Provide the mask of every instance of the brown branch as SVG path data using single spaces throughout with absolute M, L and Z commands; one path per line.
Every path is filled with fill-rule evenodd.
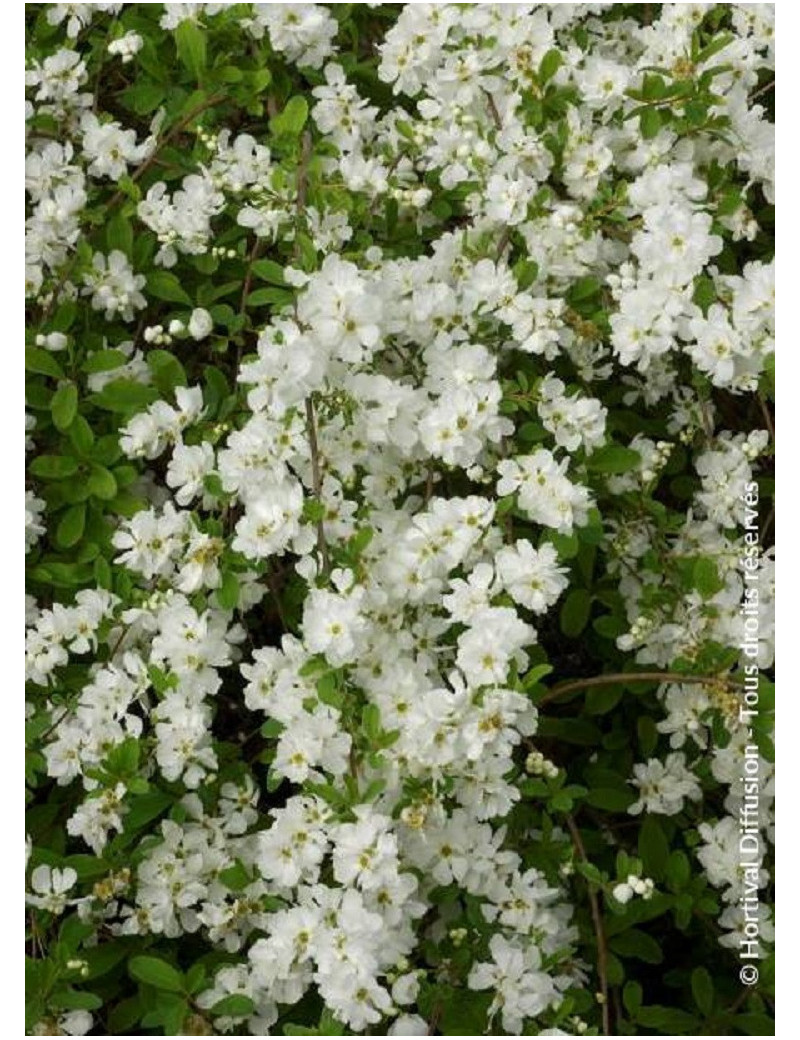
M 484 90 L 489 110 L 495 126 L 498 131 L 502 131 L 502 121 L 494 99 L 490 91 Z
M 770 509 L 770 511 L 759 535 L 759 541 L 763 547 L 764 543 L 775 518 L 775 507 L 773 503 Z
M 511 231 L 510 227 L 505 227 L 498 244 L 494 262 L 499 263 L 510 241 L 511 235 Z
M 433 493 L 434 487 L 434 471 L 433 467 L 428 467 L 424 499 L 426 505 L 429 503 Z
M 775 443 L 775 431 L 774 422 L 767 403 L 761 392 L 757 396 L 763 417 L 772 442 Z
M 239 310 L 240 314 L 244 314 L 246 307 L 246 301 L 249 294 L 252 282 L 253 270 L 253 263 L 257 258 L 260 251 L 261 241 L 257 236 L 250 251 L 248 258 L 246 272 L 241 297 Z
M 759 88 L 752 94 L 749 96 L 748 101 L 751 103 L 759 97 L 775 88 L 775 80 L 773 79 Z
M 59 296 L 69 278 L 77 263 L 78 255 L 76 251 L 64 266 L 54 287 L 51 292 L 50 299 L 43 309 L 39 325 L 39 329 L 43 331 L 45 326 L 58 302 Z
M 266 577 L 266 582 L 274 602 L 281 625 L 284 632 L 290 631 L 280 597 L 280 591 L 277 585 L 275 572 L 271 566 L 267 568 Z
M 315 498 L 320 507 L 323 506 L 321 490 L 322 483 L 314 408 L 312 398 L 308 396 L 305 401 L 307 432 L 311 457 L 313 486 Z M 317 522 L 317 547 L 320 564 L 323 570 L 327 572 L 329 564 L 323 517 L 320 517 Z
M 432 1009 L 430 1022 L 428 1023 L 427 1036 L 435 1035 L 443 1012 L 443 1006 L 441 1001 L 437 1001 L 434 1005 Z
M 308 168 L 312 152 L 312 138 L 309 131 L 305 130 L 302 136 L 302 143 L 300 161 L 297 174 L 297 192 L 296 207 L 298 216 L 302 216 L 305 210 L 308 184 Z
M 597 969 L 600 985 L 600 994 L 602 1002 L 603 1035 L 611 1035 L 610 1012 L 608 1000 L 608 955 L 605 932 L 602 914 L 597 896 L 597 887 L 586 878 L 586 881 L 591 913 L 596 940 L 597 950 Z M 579 830 L 572 815 L 567 813 L 565 818 L 575 848 L 582 861 L 588 864 L 589 860 L 582 841 Z
M 721 685 L 731 688 L 741 688 L 742 684 L 736 681 L 715 676 L 703 676 L 664 671 L 648 671 L 644 672 L 611 673 L 582 679 L 570 680 L 557 684 L 538 702 L 537 707 L 573 692 L 594 687 L 635 682 L 667 682 L 709 685 Z

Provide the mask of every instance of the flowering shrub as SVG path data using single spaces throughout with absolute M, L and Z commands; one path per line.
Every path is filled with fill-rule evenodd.
M 79 4 L 27 5 L 27 421 L 28 1033 L 113 1035 L 772 1034 L 772 645 L 773 145 L 773 8 L 766 4 Z

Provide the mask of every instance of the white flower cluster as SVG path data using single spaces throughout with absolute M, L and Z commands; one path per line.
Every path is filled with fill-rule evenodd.
M 517 853 L 507 817 L 524 806 L 523 784 L 557 784 L 563 763 L 532 746 L 540 719 L 524 675 L 546 658 L 555 607 L 566 607 L 579 535 L 604 556 L 627 631 L 614 630 L 608 645 L 660 669 L 740 644 L 743 583 L 737 539 L 742 497 L 770 448 L 768 433 L 726 431 L 711 397 L 755 392 L 774 352 L 773 264 L 754 260 L 732 275 L 727 243 L 754 239 L 760 227 L 747 199 L 772 200 L 771 125 L 749 96 L 774 58 L 770 5 L 731 5 L 732 31 L 712 55 L 691 49 L 708 6 L 665 4 L 647 27 L 598 5 L 405 4 L 377 46 L 379 91 L 401 99 L 388 111 L 362 97 L 332 10 L 317 4 L 238 4 L 225 29 L 315 84 L 296 162 L 252 126 L 199 131 L 175 177 L 157 167 L 161 115 L 146 138 L 97 111 L 83 55 L 67 47 L 29 65 L 27 292 L 43 316 L 36 347 L 54 365 L 78 348 L 79 335 L 50 327 L 53 307 L 74 302 L 107 331 L 86 349 L 115 353 L 119 367 L 87 366 L 87 386 L 102 408 L 120 383 L 149 395 L 117 432 L 123 467 L 136 473 L 134 508 L 121 505 L 108 536 L 115 593 L 83 588 L 70 604 L 33 605 L 25 646 L 32 710 L 45 716 L 42 769 L 56 785 L 80 792 L 65 829 L 100 857 L 123 834 L 141 795 L 163 784 L 172 809 L 150 829 L 130 868 L 76 902 L 74 870 L 35 866 L 27 902 L 57 915 L 73 904 L 83 919 L 118 935 L 201 936 L 227 954 L 195 1001 L 220 1033 L 265 1034 L 312 990 L 348 1029 L 414 1036 L 434 1030 L 415 1011 L 426 970 L 411 968 L 422 943 L 463 942 L 459 924 L 472 916 L 482 949 L 462 975 L 508 1034 L 566 1035 L 546 1027 L 568 988 L 585 982 L 563 880 Z M 737 796 L 745 734 L 732 720 L 720 686 L 672 683 L 660 689 L 667 756 L 634 765 L 632 814 L 702 814 L 706 776 L 693 767 L 695 749 L 710 748 L 712 781 L 730 787 L 723 818 L 699 823 L 698 859 L 724 900 L 725 945 L 737 935 Z M 88 199 L 145 166 L 149 175 L 126 210 L 153 249 L 86 248 Z M 644 95 L 655 67 L 679 84 L 711 75 L 714 103 L 667 122 Z M 165 390 L 157 364 L 229 346 L 227 399 L 197 368 Z M 240 311 L 179 276 L 245 261 Z M 762 555 L 759 666 L 772 665 L 774 562 Z M 57 4 L 46 17 L 74 42 L 100 9 L 113 16 L 123 5 Z M 228 17 L 222 4 L 167 4 L 159 26 L 170 32 Z M 653 494 L 684 456 L 690 487 L 663 528 Z M 40 552 L 49 500 L 26 490 L 26 551 Z M 103 43 L 123 75 L 147 53 L 133 30 Z M 621 905 L 654 892 L 650 880 L 624 870 L 611 895 Z M 271 285 L 270 311 L 248 311 L 252 275 L 260 266 Z M 670 418 L 652 438 L 629 424 L 654 405 Z M 252 1011 L 217 1015 L 211 1009 L 229 996 L 247 997 Z M 716 746 L 712 714 L 727 711 L 730 743 Z M 108 766 L 141 747 L 140 776 Z M 38 134 L 39 118 L 60 121 L 63 142 Z M 717 187 L 723 177 L 748 179 L 736 198 Z M 703 581 L 686 582 L 686 561 L 700 561 Z

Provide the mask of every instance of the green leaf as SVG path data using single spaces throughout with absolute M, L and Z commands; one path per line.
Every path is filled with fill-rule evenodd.
M 598 473 L 613 474 L 624 473 L 637 467 L 641 461 L 641 457 L 637 451 L 619 445 L 611 444 L 597 450 L 592 454 L 587 463 L 589 469 Z
M 618 955 L 625 958 L 634 958 L 652 964 L 659 964 L 663 959 L 663 954 L 660 944 L 653 938 L 645 932 L 636 928 L 631 928 L 609 939 L 609 947 Z
M 133 231 L 130 221 L 119 212 L 111 217 L 106 226 L 106 241 L 108 251 L 119 250 L 125 254 L 130 261 L 133 251 Z
M 68 508 L 63 515 L 58 525 L 56 533 L 56 541 L 61 548 L 70 548 L 79 542 L 84 532 L 86 513 L 85 503 L 78 503 Z
M 623 991 L 623 1004 L 630 1015 L 635 1018 L 639 1008 L 641 1007 L 643 992 L 642 987 L 638 982 L 630 981 L 625 984 Z
M 77 415 L 69 427 L 69 439 L 76 451 L 80 454 L 85 456 L 89 454 L 94 443 L 94 435 L 91 427 L 87 420 L 81 415 Z
M 588 746 L 598 745 L 601 741 L 601 733 L 597 726 L 583 718 L 548 718 L 540 718 L 538 735 L 542 737 L 552 737 L 570 743 Z
M 261 259 L 253 262 L 251 266 L 252 271 L 262 280 L 267 282 L 273 285 L 282 287 L 286 285 L 283 268 L 281 265 L 274 261 L 267 259 Z
M 544 678 L 553 672 L 553 667 L 547 663 L 542 663 L 531 668 L 522 678 L 523 686 L 526 690 L 530 690 L 540 682 Z
M 95 994 L 75 989 L 71 987 L 64 987 L 53 993 L 50 999 L 53 1006 L 60 1009 L 69 1010 L 95 1010 L 103 1006 L 103 1000 Z
M 362 729 L 366 736 L 372 741 L 377 740 L 381 730 L 381 715 L 378 706 L 374 704 L 366 704 L 362 713 Z
M 78 312 L 78 307 L 76 301 L 72 299 L 66 299 L 61 302 L 56 309 L 50 321 L 51 331 L 67 332 L 71 327 L 74 322 Z
M 138 995 L 131 998 L 127 998 L 114 1006 L 109 1013 L 108 1022 L 109 1036 L 136 1035 L 131 1028 L 138 1022 L 142 1014 L 141 997 Z
M 125 91 L 123 97 L 125 105 L 137 115 L 147 115 L 154 111 L 162 104 L 165 94 L 165 87 L 156 83 L 145 81 L 136 84 Z
M 616 813 L 624 813 L 635 800 L 633 793 L 620 788 L 599 788 L 589 790 L 584 800 L 590 805 L 596 808 Z
M 647 816 L 644 820 L 639 834 L 638 849 L 639 857 L 642 861 L 645 874 L 657 880 L 664 877 L 670 852 L 669 843 L 664 833 L 661 823 L 653 816 Z
M 708 599 L 712 597 L 724 587 L 724 583 L 720 578 L 715 560 L 710 557 L 699 557 L 694 564 L 692 571 L 692 585 L 701 594 L 704 599 Z
M 126 739 L 121 743 L 112 748 L 106 756 L 105 763 L 108 772 L 114 777 L 124 779 L 135 773 L 138 768 L 140 752 L 140 745 L 137 739 L 132 737 Z
M 98 393 L 91 398 L 92 402 L 101 409 L 117 413 L 126 413 L 143 409 L 158 397 L 158 392 L 156 388 L 144 385 L 133 380 L 117 379 L 108 384 Z
M 96 351 L 90 354 L 83 363 L 81 367 L 82 371 L 88 374 L 110 371 L 122 366 L 127 363 L 128 359 L 122 351 L 117 349 L 110 349 Z
M 107 469 L 101 465 L 93 464 L 87 483 L 88 489 L 91 495 L 102 500 L 107 501 L 113 499 L 117 493 L 117 483 L 112 473 Z
M 76 415 L 78 403 L 78 395 L 77 388 L 74 383 L 68 383 L 59 387 L 54 394 L 51 403 L 51 414 L 55 425 L 60 431 L 64 431 L 70 426 Z
M 185 291 L 176 275 L 168 271 L 160 269 L 149 272 L 147 276 L 147 290 L 149 294 L 161 300 L 192 306 L 192 300 Z
M 622 686 L 605 686 L 594 689 L 587 689 L 585 697 L 585 712 L 590 715 L 599 715 L 608 713 L 618 704 L 623 694 Z
M 740 1013 L 730 1020 L 737 1028 L 747 1035 L 763 1037 L 775 1035 L 775 1021 L 766 1014 L 756 1013 Z
M 585 589 L 572 589 L 565 598 L 560 611 L 560 627 L 563 634 L 570 638 L 576 638 L 583 630 L 588 622 L 591 606 L 591 594 Z
M 132 977 L 138 981 L 162 990 L 174 993 L 184 993 L 184 980 L 182 974 L 170 964 L 159 958 L 147 955 L 132 957 L 128 964 L 128 968 Z
M 639 120 L 640 124 L 640 131 L 644 139 L 647 140 L 654 138 L 659 133 L 662 123 L 662 117 L 660 111 L 654 107 L 649 107 L 642 110 Z
M 187 70 L 196 80 L 200 81 L 205 70 L 207 58 L 205 32 L 193 19 L 184 19 L 178 25 L 174 32 L 178 57 L 181 62 Z
M 687 855 L 681 850 L 673 850 L 670 854 L 666 867 L 665 875 L 668 883 L 674 889 L 679 889 L 685 887 L 691 876 L 691 868 Z
M 637 734 L 642 753 L 646 756 L 650 756 L 653 752 L 656 746 L 658 739 L 658 733 L 656 725 L 653 719 L 649 716 L 642 715 L 637 721 Z
M 570 303 L 577 303 L 590 298 L 600 292 L 602 287 L 600 282 L 595 278 L 591 276 L 587 276 L 576 280 L 568 291 L 567 298 Z
M 234 610 L 239 604 L 240 585 L 237 577 L 233 572 L 229 571 L 224 574 L 222 584 L 216 591 L 217 600 L 221 608 L 225 610 Z
M 538 77 L 540 84 L 544 84 L 554 76 L 563 63 L 563 58 L 561 52 L 556 49 L 551 49 L 546 52 L 540 64 Z
M 171 394 L 174 389 L 179 386 L 186 386 L 188 381 L 184 367 L 175 355 L 169 351 L 157 349 L 149 351 L 147 357 L 147 364 L 153 374 L 154 382 L 162 394 Z
M 691 986 L 694 999 L 698 1007 L 704 1016 L 709 1017 L 714 1007 L 714 986 L 712 978 L 709 972 L 705 967 L 699 966 L 693 970 L 691 977 Z
M 54 355 L 46 349 L 34 347 L 26 347 L 25 354 L 25 365 L 26 371 L 56 378 L 64 378 L 64 371 L 61 365 Z
M 241 891 L 251 883 L 252 879 L 250 875 L 241 862 L 237 860 L 233 866 L 221 870 L 218 875 L 218 879 L 228 888 L 232 891 Z
M 78 471 L 78 463 L 76 459 L 70 456 L 52 455 L 41 455 L 32 460 L 28 468 L 31 474 L 36 477 L 59 480 L 73 476 Z
M 647 1027 L 653 1028 L 666 1035 L 679 1035 L 689 1033 L 695 1034 L 698 1023 L 697 1018 L 679 1009 L 656 1005 L 640 1008 L 637 1014 L 637 1022 Z
M 173 797 L 158 789 L 130 798 L 130 809 L 124 817 L 125 834 L 133 833 L 153 820 L 168 808 L 173 802 Z
M 291 291 L 275 287 L 276 288 L 266 288 L 254 290 L 247 295 L 247 307 L 270 306 L 283 306 L 292 302 L 294 297 Z
M 255 1004 L 251 998 L 243 994 L 232 994 L 217 1002 L 211 1009 L 211 1014 L 216 1017 L 219 1016 L 242 1017 L 250 1015 L 255 1011 Z
M 303 129 L 308 117 L 308 103 L 304 97 L 298 95 L 289 99 L 282 111 L 270 120 L 270 131 L 276 135 L 282 135 L 299 136 Z
M 514 265 L 513 272 L 518 284 L 520 291 L 524 291 L 530 287 L 537 279 L 539 272 L 539 267 L 536 262 L 528 259 L 523 259 Z

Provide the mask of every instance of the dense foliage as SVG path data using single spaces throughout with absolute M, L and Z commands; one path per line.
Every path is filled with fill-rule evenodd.
M 83 1035 L 772 1034 L 773 569 L 773 6 L 765 4 L 94 4 L 27 4 L 27 828 L 27 1033 Z

